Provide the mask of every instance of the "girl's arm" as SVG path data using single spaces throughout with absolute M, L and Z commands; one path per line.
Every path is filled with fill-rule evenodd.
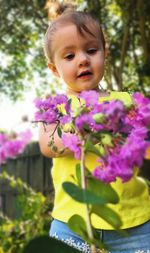
M 39 123 L 39 144 L 41 152 L 43 155 L 49 157 L 53 158 L 54 157 L 65 156 L 72 153 L 69 149 L 65 148 L 64 152 L 60 154 L 59 151 L 54 151 L 52 148 L 52 146 L 49 146 L 49 143 L 51 139 L 50 137 L 54 131 L 54 144 L 57 148 L 59 150 L 63 149 L 64 147 L 62 143 L 61 138 L 58 136 L 57 131 L 57 129 L 55 132 L 56 126 L 56 124 L 52 124 L 48 125 L 41 123 Z M 68 133 L 68 138 L 71 134 L 72 133 Z

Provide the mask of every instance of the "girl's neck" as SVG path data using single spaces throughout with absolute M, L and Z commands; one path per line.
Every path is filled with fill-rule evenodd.
M 98 88 L 94 90 L 98 92 L 99 92 L 100 96 L 101 97 L 105 97 L 110 95 L 110 92 L 108 91 L 102 90 L 98 87 Z M 68 89 L 66 89 L 66 94 L 68 95 L 72 95 L 77 96 L 82 92 L 78 92 Z
M 77 96 L 82 92 L 78 92 L 68 89 L 66 89 L 66 94 L 68 95 L 72 95 Z

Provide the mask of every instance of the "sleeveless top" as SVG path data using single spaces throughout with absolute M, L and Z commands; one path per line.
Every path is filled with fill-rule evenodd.
M 119 214 L 121 218 L 123 224 L 121 228 L 122 229 L 133 227 L 142 224 L 150 219 L 150 198 L 147 185 L 144 179 L 140 177 L 138 177 L 136 173 L 131 180 L 125 183 L 122 183 L 121 179 L 118 178 L 115 182 L 111 183 L 112 186 L 119 195 L 119 203 L 115 204 L 108 204 L 109 207 Z M 72 154 L 64 157 L 53 158 L 52 174 L 54 189 L 55 190 L 54 207 L 52 213 L 52 217 L 63 222 L 67 222 L 70 217 L 75 214 L 85 217 L 85 208 L 83 204 L 75 201 L 68 194 L 63 191 L 62 184 L 63 182 L 68 181 L 75 183 L 73 176 L 75 176 L 75 170 L 76 164 L 78 164 L 80 160 L 76 160 Z M 126 106 L 132 105 L 132 100 L 129 94 L 125 92 L 117 92 L 113 91 L 115 92 L 111 92 L 109 96 L 100 98 L 100 101 L 108 101 L 114 99 L 119 99 L 123 101 Z M 92 214 L 92 224 L 95 228 L 100 229 L 113 229 L 111 225 L 101 218 L 96 215 L 97 214 Z M 86 167 L 91 171 L 98 165 L 97 161 L 96 161 L 98 157 L 94 154 L 87 152 L 85 161 Z M 73 107 L 77 105 L 78 102 L 76 97 L 74 97 L 74 103 Z

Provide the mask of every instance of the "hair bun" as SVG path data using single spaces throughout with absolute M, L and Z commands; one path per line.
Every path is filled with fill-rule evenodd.
M 74 11 L 76 8 L 76 6 L 74 4 L 70 3 L 61 3 L 57 1 L 49 0 L 46 2 L 45 9 L 47 10 L 48 14 L 48 18 L 49 20 L 53 20 L 60 16 L 62 14 L 70 11 Z

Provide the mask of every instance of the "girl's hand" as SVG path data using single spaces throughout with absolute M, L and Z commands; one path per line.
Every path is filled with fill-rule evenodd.
M 69 149 L 65 148 L 64 147 L 64 146 L 61 139 L 58 135 L 56 128 L 57 128 L 57 124 L 48 124 L 50 125 L 43 123 L 39 123 L 39 144 L 41 152 L 44 156 L 51 157 L 56 157 L 65 156 L 72 153 Z M 69 138 L 70 134 L 71 136 L 71 133 L 67 133 L 68 137 Z

